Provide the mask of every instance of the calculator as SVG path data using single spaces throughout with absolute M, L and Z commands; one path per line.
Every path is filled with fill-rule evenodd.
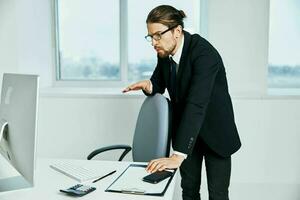
M 60 192 L 61 192 L 74 196 L 82 196 L 87 194 L 95 190 L 96 190 L 96 188 L 91 186 L 79 184 L 77 184 L 67 189 L 60 190 Z

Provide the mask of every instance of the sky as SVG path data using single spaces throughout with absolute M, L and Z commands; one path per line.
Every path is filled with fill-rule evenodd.
M 119 37 L 119 0 L 114 0 L 106 1 L 104 5 L 102 1 L 96 0 L 82 1 L 84 0 L 65 0 L 60 2 L 60 37 L 64 55 L 67 56 L 77 57 L 90 55 L 99 57 L 99 54 L 105 60 L 114 63 L 119 63 L 120 54 L 119 49 L 120 38 Z M 300 0 L 270 0 L 269 54 L 269 63 L 276 65 L 300 65 Z M 147 32 L 145 20 L 150 10 L 156 6 L 162 4 L 174 4 L 176 8 L 184 10 L 187 16 L 185 23 L 187 29 L 192 29 L 195 22 L 194 0 L 182 1 L 184 0 L 159 0 L 143 1 L 141 6 L 141 0 L 128 0 L 128 58 L 130 63 L 137 63 L 143 60 L 156 59 L 156 54 L 149 42 L 148 44 L 144 38 Z
M 65 0 L 59 2 L 60 37 L 61 47 L 65 56 L 73 56 L 78 58 L 83 55 L 92 55 L 97 56 L 101 55 L 104 59 L 115 64 L 119 62 L 119 45 L 120 39 L 118 34 L 120 21 L 119 18 L 119 0 L 112 0 L 103 2 L 98 0 L 91 0 L 87 1 L 81 0 Z M 143 38 L 147 33 L 145 20 L 150 10 L 158 5 L 165 4 L 172 4 L 177 8 L 185 11 L 188 17 L 185 22 L 187 28 L 192 27 L 195 13 L 193 9 L 195 0 L 189 0 L 185 1 L 181 0 L 159 0 L 143 1 L 141 6 L 141 0 L 130 0 L 128 3 L 128 58 L 130 63 L 138 63 L 142 60 L 156 60 L 156 53 L 150 43 L 149 43 Z

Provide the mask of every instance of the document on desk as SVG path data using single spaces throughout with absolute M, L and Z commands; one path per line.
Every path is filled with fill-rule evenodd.
M 156 184 L 145 182 L 141 179 L 149 174 L 145 169 L 147 165 L 130 164 L 124 171 L 106 190 L 106 192 L 114 192 L 130 194 L 147 195 L 159 196 L 163 196 L 167 189 L 174 175 Z

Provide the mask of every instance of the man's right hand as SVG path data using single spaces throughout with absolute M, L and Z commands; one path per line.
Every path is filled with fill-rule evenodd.
M 125 93 L 131 91 L 139 90 L 143 90 L 148 93 L 151 94 L 152 92 L 152 84 L 150 80 L 142 80 L 144 81 L 140 81 L 133 84 L 125 88 L 122 92 Z

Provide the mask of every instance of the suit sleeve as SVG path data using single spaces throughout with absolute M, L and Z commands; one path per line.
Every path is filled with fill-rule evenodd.
M 150 79 L 150 80 L 152 84 L 152 93 L 150 94 L 146 92 L 143 89 L 143 93 L 147 96 L 152 96 L 156 94 L 157 93 L 163 94 L 165 92 L 165 88 L 166 88 L 165 82 L 163 77 L 162 66 L 158 60 L 158 63 Z
M 205 118 L 206 110 L 210 100 L 211 95 L 214 85 L 216 76 L 218 72 L 220 64 L 220 57 L 212 48 L 206 48 L 196 55 L 192 57 L 196 57 L 192 63 L 192 72 L 193 72 L 190 84 L 184 104 L 183 112 L 174 140 L 173 148 L 179 151 L 187 154 L 191 154 L 193 148 L 202 125 Z M 197 52 L 195 49 L 193 52 Z

